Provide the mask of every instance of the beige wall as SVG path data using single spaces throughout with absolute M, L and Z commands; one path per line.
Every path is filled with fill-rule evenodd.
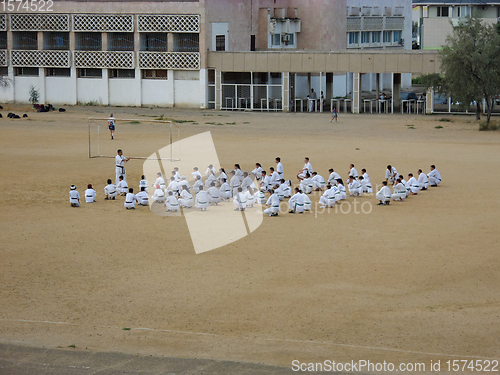
M 283 72 L 306 73 L 333 72 L 386 73 L 411 73 L 424 74 L 441 72 L 437 53 L 424 51 L 404 51 L 392 52 L 382 51 L 372 52 L 350 51 L 348 52 L 311 53 L 303 52 L 233 52 L 208 52 L 208 67 L 224 72 L 247 72 L 251 71 L 258 72 Z
M 184 2 L 152 1 L 63 1 L 54 1 L 54 13 L 104 13 L 117 14 L 121 13 L 138 14 L 153 14 L 157 13 L 166 14 L 197 14 L 204 15 L 205 0 L 201 0 L 198 2 Z

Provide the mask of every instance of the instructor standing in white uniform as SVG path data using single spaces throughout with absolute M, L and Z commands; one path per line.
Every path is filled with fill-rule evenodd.
M 117 152 L 117 156 L 115 158 L 115 167 L 116 177 L 115 179 L 116 183 L 114 184 L 118 185 L 119 180 L 119 176 L 123 176 L 123 180 L 126 181 L 126 173 L 125 169 L 124 164 L 130 160 L 130 157 L 126 158 L 123 154 L 122 150 L 118 148 Z

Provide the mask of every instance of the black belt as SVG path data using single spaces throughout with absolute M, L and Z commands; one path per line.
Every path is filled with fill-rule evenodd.
M 111 192 L 108 192 L 109 195 L 114 194 L 117 192 L 115 191 Z
M 134 202 L 132 201 L 133 202 L 128 202 L 127 201 L 124 203 L 130 204 Z
M 93 197 L 92 195 L 90 196 L 87 195 L 85 196 L 90 198 Z

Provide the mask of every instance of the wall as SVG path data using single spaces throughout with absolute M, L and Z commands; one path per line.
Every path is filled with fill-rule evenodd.
M 77 98 L 79 103 L 84 104 L 91 101 L 96 101 L 100 104 L 108 105 L 108 98 L 107 83 L 104 79 L 94 78 L 77 78 Z
M 40 91 L 40 77 L 24 77 L 16 76 L 14 79 L 14 98 L 15 102 L 20 103 L 29 103 L 29 96 L 30 98 L 29 91 L 32 84 L 36 89 Z M 42 100 L 39 101 L 42 102 Z
M 74 80 L 70 77 L 45 77 L 45 103 L 55 104 L 59 105 L 66 104 L 71 104 L 76 102 L 76 92 L 74 84 Z
M 173 98 L 172 85 L 169 80 L 149 79 L 142 79 L 142 104 L 147 105 L 167 107 L 172 107 L 173 103 Z
M 199 71 L 175 71 L 174 76 L 175 76 L 174 89 L 175 106 L 191 108 L 200 108 L 200 104 L 202 97 L 205 93 L 200 86 L 199 75 Z
M 114 105 L 135 106 L 136 104 L 135 94 L 136 94 L 135 79 L 114 78 L 110 78 L 109 81 L 109 105 Z

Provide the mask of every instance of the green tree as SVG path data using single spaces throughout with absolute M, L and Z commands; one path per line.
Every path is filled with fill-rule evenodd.
M 497 32 L 496 26 L 483 24 L 480 19 L 473 16 L 453 27 L 453 34 L 447 37 L 447 45 L 440 51 L 441 69 L 443 73 L 440 91 L 445 92 L 453 97 L 453 100 L 466 104 L 476 101 L 476 117 L 479 121 L 481 110 L 481 103 L 484 97 L 486 102 L 487 124 L 489 124 L 495 97 L 500 92 L 500 36 Z

